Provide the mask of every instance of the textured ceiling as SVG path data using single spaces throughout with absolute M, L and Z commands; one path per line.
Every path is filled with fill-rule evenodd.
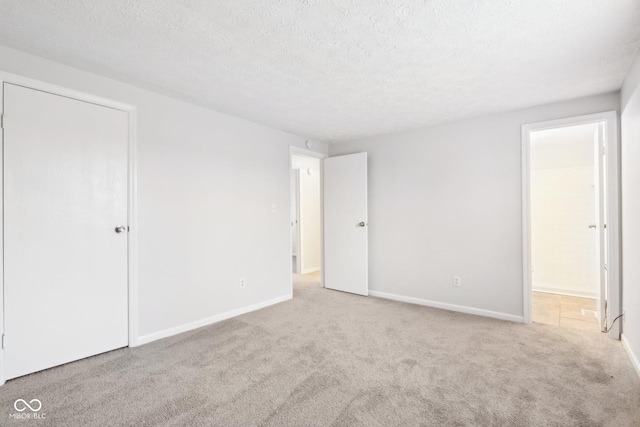
M 640 0 L 362 0 L 121 0 L 99 1 L 73 0 L 0 0 L 0 44 L 15 48 L 280 129 L 324 141 L 337 141 L 419 127 L 439 122 L 546 103 L 618 89 L 640 46 Z

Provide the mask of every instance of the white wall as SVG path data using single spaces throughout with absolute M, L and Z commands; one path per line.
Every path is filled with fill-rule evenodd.
M 371 290 L 453 305 L 471 308 L 474 312 L 521 321 L 523 314 L 521 178 L 521 124 L 618 109 L 619 93 L 610 93 L 575 100 L 444 124 L 417 130 L 333 144 L 328 148 L 331 156 L 365 151 L 369 153 L 369 273 Z M 452 286 L 452 275 L 461 275 L 462 285 L 458 288 Z
M 301 262 L 301 274 L 305 274 L 316 271 L 319 271 L 321 263 L 321 238 L 320 169 L 320 159 L 303 156 L 293 156 L 293 168 L 300 170 L 300 226 L 302 253 Z
M 530 159 L 532 170 L 540 169 L 563 168 L 578 166 L 594 165 L 595 160 L 594 135 L 598 128 L 598 124 L 583 124 L 536 131 L 531 134 L 532 151 Z
M 290 291 L 289 191 L 289 145 L 304 147 L 304 138 L 262 126 L 157 94 L 0 46 L 0 70 L 32 78 L 138 106 L 138 230 L 139 334 L 145 340 L 157 338 L 167 331 L 238 309 L 288 295 Z M 245 290 L 238 287 L 241 276 L 248 280 Z M 272 203 L 278 205 L 276 214 L 269 211 Z M 315 143 L 314 147 L 326 150 L 326 145 Z
M 595 209 L 594 166 L 573 166 L 565 168 L 539 169 L 531 171 L 531 246 L 533 290 L 593 298 L 597 297 L 599 277 L 597 273 L 597 239 L 596 230 L 587 228 L 589 224 L 595 223 Z
M 623 308 L 626 312 L 623 327 L 623 340 L 629 349 L 639 374 L 640 374 L 640 301 L 640 55 L 639 55 L 625 80 L 621 92 L 621 106 L 622 110 L 621 127 L 622 138 L 621 149 L 622 207 L 622 250 Z

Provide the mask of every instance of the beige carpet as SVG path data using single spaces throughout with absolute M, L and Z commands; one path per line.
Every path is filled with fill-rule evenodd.
M 619 343 L 598 334 L 535 324 L 529 326 L 322 289 L 316 284 L 302 281 L 296 286 L 293 300 L 217 324 L 137 348 L 119 350 L 8 382 L 0 391 L 0 425 L 111 426 L 439 426 L 640 426 L 640 381 Z M 33 421 L 8 419 L 16 399 L 40 399 L 46 420 Z

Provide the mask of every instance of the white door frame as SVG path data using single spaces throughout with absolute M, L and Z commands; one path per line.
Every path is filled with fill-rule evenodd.
M 11 118 L 4 115 L 4 83 L 8 83 L 110 108 L 126 112 L 129 120 L 128 141 L 128 223 L 129 230 L 128 235 L 128 335 L 129 347 L 137 346 L 138 332 L 137 250 L 136 181 L 136 107 L 122 103 L 32 79 L 9 73 L 0 70 L 0 98 L 3 102 L 0 103 L 0 110 L 4 123 L 11 123 Z M 4 318 L 5 293 L 4 284 L 4 265 L 0 261 L 0 288 L 1 292 L 0 317 L 0 330 L 3 335 L 5 331 Z M 0 385 L 5 384 L 4 349 L 0 347 Z M 4 157 L 0 152 L 0 181 L 4 176 Z M 0 235 L 3 235 L 4 218 L 0 218 Z M 0 209 L 4 210 L 4 198 L 0 196 Z M 4 243 L 0 247 L 0 259 L 4 259 L 3 249 Z M 4 147 L 4 132 L 2 132 L 2 147 Z
M 320 199 L 321 237 L 320 241 L 321 245 L 320 251 L 321 261 L 321 274 L 320 283 L 324 288 L 324 181 L 324 169 L 323 160 L 329 155 L 293 146 L 289 146 L 289 171 L 293 170 L 293 155 L 300 155 L 317 158 L 319 159 Z M 291 295 L 293 295 L 293 262 L 290 254 L 290 269 Z M 300 232 L 298 232 L 298 259 L 302 254 L 301 243 Z M 290 193 L 289 206 L 292 202 Z M 291 242 L 292 236 L 290 235 L 289 241 Z M 289 172 L 290 181 L 291 179 L 291 173 Z M 289 187 L 291 190 L 291 181 Z M 292 219 L 290 214 L 290 223 Z
M 605 112 L 534 123 L 522 125 L 522 193 L 523 291 L 523 305 L 524 323 L 532 323 L 532 285 L 531 260 L 530 176 L 530 135 L 532 131 L 536 131 L 583 124 L 605 122 L 607 178 L 608 185 L 607 192 L 608 221 L 607 226 L 609 236 L 609 261 L 608 266 L 609 292 L 607 296 L 608 308 L 608 325 L 611 329 L 608 334 L 610 338 L 620 339 L 620 322 L 616 322 L 611 328 L 611 323 L 621 312 L 620 248 L 620 195 L 619 154 L 618 122 L 616 110 Z

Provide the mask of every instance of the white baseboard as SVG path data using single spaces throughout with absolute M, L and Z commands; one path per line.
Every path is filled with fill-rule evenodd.
M 291 299 L 293 295 L 289 294 L 283 296 L 238 309 L 230 311 L 176 327 L 139 337 L 136 341 L 136 345 L 140 345 L 185 332 L 215 323 L 244 314 L 286 301 Z
M 631 361 L 631 362 L 635 369 L 637 374 L 640 376 L 640 361 L 629 345 L 629 344 L 624 334 L 621 334 L 621 340 L 623 347 L 626 351 Z
M 537 292 L 547 293 L 585 298 L 596 299 L 598 295 L 594 292 L 576 290 L 566 289 L 560 289 L 555 287 L 543 286 L 533 284 L 532 291 Z
M 321 270 L 319 266 L 317 267 L 305 269 L 302 270 L 302 274 L 306 274 L 313 273 Z
M 378 291 L 369 290 L 369 295 L 372 296 L 398 301 L 420 305 L 452 311 L 505 320 L 514 322 L 523 323 L 524 319 L 523 316 L 519 316 L 503 313 L 470 307 L 433 301 L 411 297 L 402 296 Z

